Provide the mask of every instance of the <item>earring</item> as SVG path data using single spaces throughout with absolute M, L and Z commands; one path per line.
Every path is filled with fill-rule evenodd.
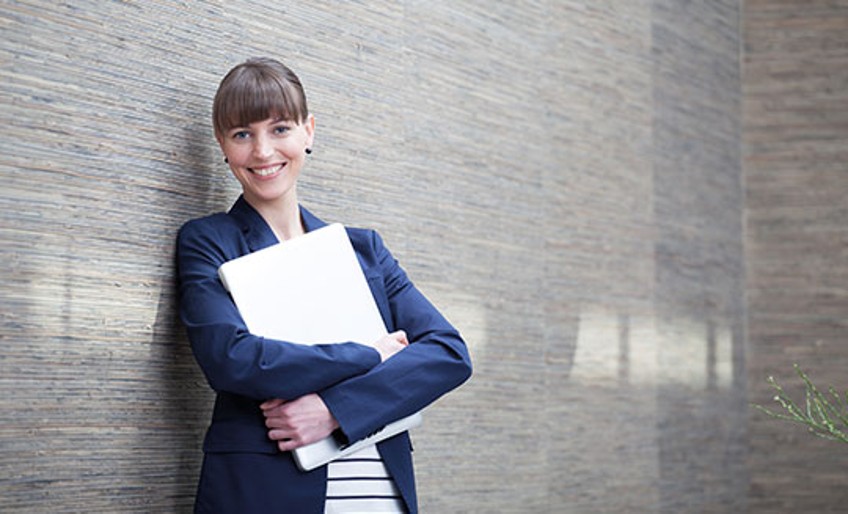
M 306 154 L 308 155 L 312 153 L 312 149 L 310 148 L 306 148 L 305 151 Z
M 225 156 L 223 159 L 224 162 L 227 163 L 229 162 L 227 157 Z

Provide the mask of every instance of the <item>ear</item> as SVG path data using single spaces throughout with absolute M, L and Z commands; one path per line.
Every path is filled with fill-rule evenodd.
M 311 114 L 309 114 L 306 121 L 304 122 L 304 126 L 307 136 L 306 144 L 306 148 L 310 148 L 313 146 L 315 129 L 315 117 Z
M 222 135 L 216 133 L 215 136 L 216 139 L 222 152 L 224 159 L 225 162 L 229 162 L 227 160 L 227 156 L 224 147 L 224 140 Z

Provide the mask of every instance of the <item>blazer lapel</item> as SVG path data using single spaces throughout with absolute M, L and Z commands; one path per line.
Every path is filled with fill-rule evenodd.
M 245 200 L 243 196 L 240 196 L 228 213 L 238 224 L 241 230 L 250 252 L 256 251 L 278 243 L 279 241 L 271 228 L 256 210 Z
M 300 212 L 302 221 L 306 232 L 310 232 L 316 229 L 326 226 L 328 224 L 323 221 L 314 215 L 304 207 L 300 205 Z
M 239 225 L 251 253 L 255 251 L 280 243 L 273 231 L 264 219 L 241 195 L 228 212 Z M 326 223 L 301 206 L 299 206 L 301 217 L 306 233 L 327 225 Z

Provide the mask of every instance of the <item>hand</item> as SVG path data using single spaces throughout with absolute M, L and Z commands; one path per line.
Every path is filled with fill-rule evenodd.
M 374 343 L 373 346 L 380 353 L 381 361 L 384 361 L 403 349 L 409 344 L 405 331 L 400 330 L 384 336 Z
M 313 393 L 288 402 L 280 399 L 275 399 L 264 402 L 260 407 L 264 415 L 269 438 L 277 442 L 278 448 L 282 451 L 289 451 L 323 439 L 340 426 L 319 395 Z

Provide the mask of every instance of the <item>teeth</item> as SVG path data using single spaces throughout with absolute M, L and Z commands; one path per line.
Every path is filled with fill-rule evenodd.
M 280 164 L 282 165 L 277 166 L 258 169 L 255 168 L 251 170 L 256 174 L 263 177 L 272 175 L 281 169 L 285 164 Z

